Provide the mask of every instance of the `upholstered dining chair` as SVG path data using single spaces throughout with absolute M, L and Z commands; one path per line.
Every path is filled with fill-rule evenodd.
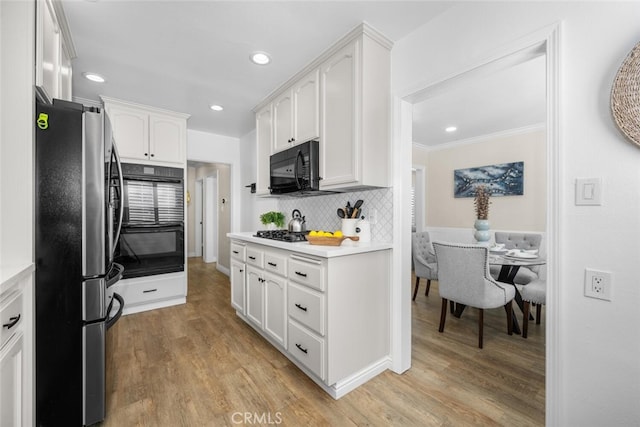
M 545 279 L 536 279 L 525 285 L 516 285 L 522 297 L 523 303 L 523 316 L 522 337 L 527 339 L 528 331 L 528 326 L 530 307 L 532 303 L 536 305 L 536 324 L 540 324 L 541 312 L 542 305 L 546 305 L 546 289 L 547 287 Z
M 542 234 L 528 233 L 523 233 L 501 232 L 495 231 L 495 243 L 504 245 L 505 249 L 539 250 L 542 238 Z M 537 267 L 520 267 L 514 279 L 514 283 L 519 284 L 527 284 L 532 281 L 538 279 Z M 493 278 L 497 280 L 500 270 L 500 266 L 490 266 L 490 272 Z
M 419 286 L 420 277 L 427 280 L 425 295 L 428 296 L 431 284 L 431 280 L 437 280 L 437 265 L 434 253 L 432 251 L 429 233 L 427 232 L 418 232 L 412 234 L 412 252 L 413 264 L 416 278 L 414 291 L 412 300 L 415 301 Z
M 501 283 L 493 280 L 489 273 L 488 254 L 488 248 L 482 246 L 433 242 L 438 268 L 439 293 L 442 298 L 442 305 L 439 332 L 443 332 L 446 318 L 447 307 L 447 300 L 479 309 L 479 348 L 483 348 L 483 320 L 484 310 L 504 306 L 507 316 L 507 333 L 512 336 L 512 301 L 515 296 L 515 288 L 511 285 Z

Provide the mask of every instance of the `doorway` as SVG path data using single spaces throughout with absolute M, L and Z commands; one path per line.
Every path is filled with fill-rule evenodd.
M 203 188 L 203 182 L 202 178 L 195 181 L 195 188 L 194 201 L 195 205 L 194 238 L 194 257 L 203 257 L 203 195 L 204 197 Z
M 204 179 L 203 192 L 203 203 L 204 209 L 203 216 L 204 220 L 203 233 L 203 262 L 208 263 L 217 262 L 218 256 L 218 178 L 217 172 L 213 175 L 209 175 Z
M 398 268 L 395 279 L 404 284 L 410 283 L 410 234 L 410 215 L 400 212 L 399 206 L 407 206 L 410 202 L 411 177 L 410 173 L 412 137 L 413 105 L 419 102 L 435 90 L 441 90 L 447 85 L 451 86 L 464 79 L 488 72 L 493 67 L 505 67 L 520 55 L 545 55 L 545 119 L 546 127 L 544 131 L 546 142 L 546 218 L 547 280 L 548 286 L 546 312 L 544 317 L 546 344 L 546 364 L 545 368 L 546 384 L 545 394 L 547 423 L 552 424 L 559 417 L 557 404 L 560 388 L 557 372 L 560 363 L 557 358 L 559 321 L 558 306 L 558 268 L 559 184 L 560 168 L 558 160 L 560 151 L 559 126 L 559 64 L 559 38 L 557 25 L 543 29 L 505 49 L 501 53 L 448 79 L 396 98 L 394 122 L 398 123 L 395 134 L 400 146 L 396 158 L 396 167 L 404 172 L 396 178 L 399 188 L 398 194 L 394 201 L 394 214 L 401 218 L 394 230 L 395 242 L 402 248 L 401 255 L 394 263 Z M 394 329 L 401 331 L 394 339 L 394 370 L 399 373 L 411 366 L 411 288 L 403 286 L 394 291 Z

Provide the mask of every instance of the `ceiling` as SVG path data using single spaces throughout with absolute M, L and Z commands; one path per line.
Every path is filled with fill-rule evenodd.
M 397 41 L 453 6 L 456 2 L 426 1 L 208 1 L 62 0 L 77 55 L 73 62 L 73 96 L 96 101 L 103 95 L 189 114 L 188 128 L 238 138 L 255 129 L 254 107 L 275 89 L 361 22 L 366 21 L 393 41 Z M 544 74 L 540 71 L 540 61 L 530 61 L 479 79 L 468 79 L 414 105 L 414 141 L 427 146 L 544 122 Z M 273 63 L 259 67 L 249 61 L 250 53 L 262 50 L 270 54 Z M 106 83 L 94 83 L 82 77 L 85 72 L 96 72 L 106 78 Z M 459 126 L 456 134 L 447 134 L 441 129 L 452 124 Z M 216 113 L 208 107 L 212 104 L 222 105 L 224 110 Z

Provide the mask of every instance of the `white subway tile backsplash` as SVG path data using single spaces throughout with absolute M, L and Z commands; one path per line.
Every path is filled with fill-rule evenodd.
M 363 200 L 362 208 L 362 214 L 367 220 L 371 208 L 377 210 L 377 223 L 371 225 L 371 231 L 372 241 L 379 242 L 391 242 L 393 238 L 393 194 L 391 188 L 382 188 L 363 191 L 359 191 L 301 198 L 283 198 L 278 200 L 278 209 L 285 214 L 287 223 L 291 218 L 291 214 L 294 209 L 298 209 L 306 219 L 306 230 L 323 230 L 332 231 L 341 229 L 341 220 L 337 215 L 337 209 L 346 206 L 347 201 L 353 206 L 358 199 Z

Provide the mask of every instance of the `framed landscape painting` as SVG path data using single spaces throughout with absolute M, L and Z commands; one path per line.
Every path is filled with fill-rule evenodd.
M 524 162 L 509 163 L 485 166 L 454 170 L 454 198 L 474 197 L 476 187 L 480 185 L 486 186 L 492 196 L 500 196 L 523 195 L 523 184 Z

